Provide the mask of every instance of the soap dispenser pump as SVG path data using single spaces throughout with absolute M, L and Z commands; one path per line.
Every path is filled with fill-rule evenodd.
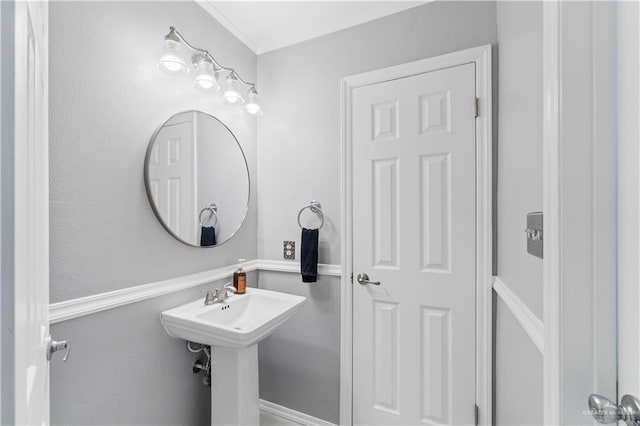
M 237 291 L 236 295 L 237 294 L 246 294 L 246 272 L 244 271 L 242 263 L 246 260 L 244 259 L 238 259 L 239 265 L 238 269 L 234 272 L 233 279 L 233 284 Z

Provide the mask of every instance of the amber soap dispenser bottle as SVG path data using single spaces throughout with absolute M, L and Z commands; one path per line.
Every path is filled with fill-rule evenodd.
M 246 274 L 243 268 L 242 264 L 246 259 L 238 259 L 239 265 L 238 269 L 234 272 L 233 279 L 233 284 L 237 291 L 236 295 L 237 294 L 246 294 Z

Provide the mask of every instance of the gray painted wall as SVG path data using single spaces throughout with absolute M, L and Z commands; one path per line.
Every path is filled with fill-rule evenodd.
M 496 42 L 496 6 L 494 2 L 434 2 L 374 21 L 258 56 L 258 78 L 265 114 L 258 123 L 258 177 L 259 183 L 258 254 L 261 259 L 282 260 L 282 240 L 295 240 L 299 243 L 300 230 L 296 221 L 297 212 L 313 198 L 321 201 L 325 217 L 325 224 L 320 234 L 320 262 L 340 264 L 340 79 L 346 76 L 426 58 L 454 51 Z M 260 287 L 307 295 L 308 299 L 294 321 L 277 331 L 260 346 L 261 398 L 337 423 L 339 416 L 339 345 L 340 279 L 324 278 L 316 284 L 302 284 L 299 277 L 286 274 L 261 272 Z
M 71 352 L 67 363 L 63 363 L 59 354 L 51 364 L 51 424 L 66 425 L 202 425 L 210 424 L 210 389 L 202 384 L 202 374 L 194 375 L 191 371 L 191 365 L 198 356 L 187 351 L 185 341 L 171 337 L 166 333 L 159 320 L 159 312 L 201 297 L 200 290 L 222 285 L 222 281 L 105 311 L 52 325 L 51 335 L 67 338 L 71 341 Z M 248 273 L 248 284 L 255 288 L 257 273 Z
M 495 354 L 495 363 L 496 367 L 494 385 L 497 396 L 494 423 L 499 426 L 520 425 L 543 425 L 542 358 L 538 350 L 506 305 L 498 299 L 496 310 L 496 333 L 498 337 L 498 349 Z
M 299 275 L 273 272 L 260 272 L 259 287 L 265 289 L 301 295 L 307 298 L 306 302 L 296 314 L 294 318 L 279 328 L 269 337 L 259 344 L 260 398 L 338 424 L 339 418 L 340 319 L 340 277 L 319 276 L 318 282 L 312 284 L 302 283 Z
M 295 219 L 299 209 L 315 198 L 322 203 L 327 222 L 321 233 L 321 262 L 340 264 L 340 79 L 347 76 L 426 58 L 454 51 L 496 42 L 496 6 L 494 2 L 435 2 L 289 47 L 258 56 L 258 78 L 265 114 L 259 121 L 258 152 L 259 158 L 258 179 L 260 183 L 258 198 L 260 213 L 258 220 L 259 235 L 258 248 L 259 257 L 266 259 L 282 259 L 282 240 L 299 238 L 299 229 Z M 299 185 L 291 185 L 292 181 L 303 182 Z
M 499 136 L 498 191 L 498 274 L 529 307 L 538 317 L 542 318 L 542 260 L 528 254 L 523 230 L 526 226 L 526 213 L 542 211 L 542 2 L 499 2 L 497 10 L 499 53 Z
M 527 254 L 525 237 L 526 213 L 542 210 L 542 4 L 538 2 L 497 2 L 497 17 L 499 53 L 499 106 L 497 208 L 498 240 L 498 275 L 538 317 L 542 318 L 542 260 Z M 542 357 L 506 306 L 498 299 L 495 341 L 496 374 L 496 406 L 495 421 L 497 425 L 542 424 Z
M 256 258 L 256 120 L 219 104 L 219 99 L 193 91 L 190 80 L 165 76 L 156 67 L 169 25 L 175 25 L 193 44 L 209 49 L 222 63 L 231 64 L 248 80 L 256 79 L 256 56 L 193 2 L 54 2 L 50 4 L 50 118 L 51 302 L 56 302 L 138 285 L 231 264 L 239 257 Z M 206 424 L 209 420 L 209 392 L 190 371 L 194 355 L 185 350 L 184 342 L 168 337 L 157 318 L 160 311 L 201 296 L 197 288 L 53 325 L 53 338 L 70 340 L 72 348 L 70 359 L 65 365 L 59 359 L 51 364 L 51 421 L 56 424 Z M 190 248 L 173 239 L 156 220 L 147 201 L 143 179 L 143 162 L 147 144 L 155 128 L 177 111 L 199 109 L 219 117 L 234 131 L 248 158 L 253 192 L 246 222 L 233 240 L 223 246 L 209 249 Z M 257 273 L 248 277 L 249 285 L 257 285 Z
M 245 79 L 256 81 L 256 56 L 194 2 L 55 2 L 50 5 L 50 144 L 51 303 L 137 285 L 232 264 L 240 257 L 251 259 L 256 257 L 256 121 L 239 110 L 220 105 L 218 96 L 206 95 L 193 89 L 189 78 L 176 78 L 160 72 L 156 67 L 169 26 L 174 24 L 192 44 L 209 49 L 220 62 L 233 65 Z M 246 221 L 233 240 L 221 247 L 206 249 L 194 248 L 179 243 L 164 230 L 152 212 L 144 189 L 143 164 L 146 148 L 154 130 L 177 111 L 199 109 L 218 117 L 235 133 L 247 157 L 253 186 L 249 212 Z
M 281 260 L 282 239 L 298 240 L 297 211 L 314 197 L 322 202 L 326 220 L 321 236 L 321 263 L 340 263 L 340 189 L 339 78 L 500 40 L 500 82 L 499 273 L 538 315 L 541 311 L 541 269 L 524 252 L 524 214 L 541 208 L 540 132 L 541 128 L 539 6 L 494 2 L 436 2 L 257 57 L 259 87 L 265 113 L 258 123 L 260 136 L 256 147 L 256 124 L 239 113 L 221 108 L 191 89 L 189 80 L 174 79 L 157 72 L 155 66 L 168 25 L 175 25 L 195 44 L 209 48 L 222 62 L 234 64 L 246 78 L 255 79 L 256 57 L 193 3 L 56 3 L 51 4 L 51 301 L 56 302 L 231 264 L 239 257 Z M 198 288 L 52 326 L 53 336 L 71 340 L 74 349 L 69 363 L 52 363 L 52 418 L 55 423 L 201 424 L 208 421 L 208 393 L 188 371 L 193 358 L 178 340 L 167 337 L 156 316 L 163 309 L 195 298 Z M 252 179 L 252 198 L 247 222 L 233 241 L 221 248 L 202 250 L 181 245 L 166 233 L 151 212 L 143 189 L 142 164 L 147 143 L 155 127 L 176 111 L 197 108 L 221 117 L 236 133 L 248 157 Z M 263 288 L 305 295 L 308 299 L 296 318 L 260 344 L 261 398 L 337 423 L 339 410 L 339 278 L 322 277 L 317 284 L 302 284 L 296 275 L 266 272 L 249 276 Z M 497 350 L 497 424 L 540 423 L 536 412 L 517 404 L 528 396 L 539 402 L 541 389 L 541 359 L 511 315 L 498 303 Z M 256 180 L 260 180 L 259 223 L 256 214 Z M 526 198 L 522 187 L 534 192 Z

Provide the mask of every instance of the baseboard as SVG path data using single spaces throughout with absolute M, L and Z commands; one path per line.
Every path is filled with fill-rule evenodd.
M 259 406 L 261 411 L 280 417 L 286 420 L 306 426 L 337 426 L 332 423 L 291 409 L 271 402 L 260 399 Z

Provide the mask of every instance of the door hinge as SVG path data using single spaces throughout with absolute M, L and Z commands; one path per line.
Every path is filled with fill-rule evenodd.
M 350 280 L 353 285 L 353 271 L 350 276 Z
M 479 408 L 476 403 L 476 405 L 474 405 L 474 409 L 475 425 L 478 426 L 479 424 Z
M 479 98 L 476 97 L 474 101 L 474 111 L 475 117 L 478 117 L 479 115 Z

